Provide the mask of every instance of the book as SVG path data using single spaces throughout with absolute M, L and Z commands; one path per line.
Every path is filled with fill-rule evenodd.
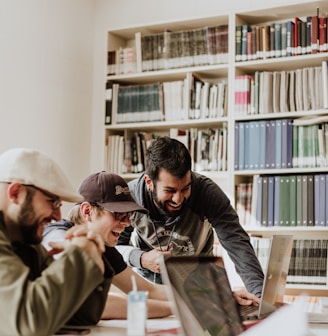
M 265 141 L 266 145 L 265 166 L 266 169 L 273 169 L 275 168 L 276 154 L 276 147 L 275 149 L 276 141 L 276 120 L 267 120 L 266 123 L 266 137 Z
M 280 209 L 280 180 L 281 176 L 277 175 L 275 175 L 274 178 L 274 212 L 273 225 L 275 226 L 279 226 L 280 224 L 280 216 L 281 218 Z
M 319 22 L 318 17 L 319 16 L 316 15 L 312 16 L 311 26 L 312 30 L 311 37 L 311 52 L 312 54 L 316 54 L 319 50 Z
M 275 192 L 274 187 L 275 189 L 275 183 L 274 176 L 268 176 L 268 211 L 267 222 L 267 226 L 274 226 L 274 206 Z
M 161 121 L 164 117 L 163 94 L 163 88 L 162 83 L 154 83 L 152 84 L 128 85 L 119 85 L 117 97 L 117 106 L 116 123 L 127 123 L 147 121 Z
M 297 199 L 296 180 L 297 180 L 295 175 L 291 175 L 289 176 L 290 186 L 290 193 L 289 191 L 290 198 L 289 202 L 290 216 L 289 215 L 290 222 L 290 226 L 296 226 L 297 222 L 297 218 L 296 214 L 297 208 L 296 202 L 297 204 Z
M 241 44 L 242 38 L 242 27 L 241 25 L 237 25 L 235 29 L 235 61 L 237 61 L 237 62 L 242 60 L 242 42 Z
M 301 197 L 302 201 L 302 226 L 307 226 L 308 224 L 308 183 L 308 176 L 306 175 L 302 175 L 302 193 Z
M 314 224 L 314 176 L 311 174 L 310 173 L 307 177 L 307 221 L 307 226 L 313 226 Z
M 328 108 L 328 65 L 327 67 L 328 61 L 322 61 L 322 88 L 323 96 L 322 94 L 323 100 L 323 108 Z
M 275 141 L 275 168 L 280 169 L 282 165 L 282 123 L 280 119 L 277 119 L 275 124 L 276 128 Z
M 302 220 L 302 209 L 303 205 L 302 202 L 303 188 L 302 179 L 302 175 L 297 175 L 296 178 L 296 226 L 301 226 L 303 225 Z
M 112 89 L 113 83 L 109 81 L 106 84 L 106 93 L 105 112 L 105 124 L 107 125 L 112 123 L 112 103 L 113 91 Z
M 280 202 L 279 209 L 280 207 L 279 215 L 280 219 L 279 224 L 279 226 L 290 226 L 290 178 L 287 174 L 286 176 L 280 176 L 280 185 L 279 196 L 280 194 L 279 201 Z
M 262 182 L 263 178 L 262 176 L 258 176 L 257 179 L 257 186 L 254 186 L 257 188 L 256 211 L 256 216 L 255 218 L 256 226 L 263 226 L 262 209 L 263 204 L 262 189 Z
M 269 187 L 268 180 L 268 176 L 263 176 L 262 179 L 262 226 L 268 226 L 268 195 Z

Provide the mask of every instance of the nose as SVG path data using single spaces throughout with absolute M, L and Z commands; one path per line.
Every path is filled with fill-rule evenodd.
M 125 227 L 131 226 L 130 225 L 130 221 L 128 217 L 126 215 L 123 219 L 119 220 L 120 224 L 124 226 Z
M 181 204 L 184 198 L 184 196 L 182 192 L 178 191 L 174 193 L 172 199 L 173 202 L 177 204 Z
M 61 209 L 59 208 L 55 209 L 54 209 L 52 213 L 52 218 L 56 221 L 62 220 L 61 219 Z

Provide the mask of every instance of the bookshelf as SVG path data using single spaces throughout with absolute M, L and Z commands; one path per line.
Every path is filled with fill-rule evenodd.
M 315 80 L 317 86 L 309 84 L 301 88 L 302 104 L 294 102 L 294 108 L 289 102 L 286 111 L 282 101 L 276 102 L 283 92 L 281 78 L 295 76 L 294 85 L 296 90 L 301 78 L 317 78 L 322 74 L 323 62 L 328 61 L 328 45 L 320 50 L 318 36 L 318 50 L 314 52 L 307 46 L 308 50 L 282 51 L 272 43 L 275 53 L 269 47 L 256 56 L 242 56 L 238 58 L 237 27 L 248 26 L 248 32 L 256 33 L 257 27 L 279 31 L 286 28 L 283 24 L 299 18 L 307 23 L 307 17 L 315 17 L 319 7 L 319 17 L 328 17 L 328 3 L 320 1 L 305 3 L 249 12 L 236 12 L 218 16 L 115 30 L 108 32 L 108 57 L 106 101 L 104 114 L 110 122 L 104 125 L 104 168 L 119 173 L 128 180 L 136 178 L 143 167 L 133 161 L 133 153 L 124 158 L 123 153 L 131 150 L 131 138 L 140 140 L 141 150 L 153 136 L 179 134 L 182 142 L 185 138 L 183 133 L 187 132 L 190 147 L 192 134 L 196 134 L 195 150 L 191 149 L 194 163 L 193 169 L 209 176 L 218 183 L 227 194 L 245 222 L 244 228 L 252 235 L 266 238 L 278 233 L 291 234 L 298 240 L 328 239 L 328 225 L 257 225 L 255 208 L 259 207 L 254 198 L 241 201 L 237 191 L 241 186 L 252 185 L 251 193 L 253 197 L 255 189 L 254 182 L 258 176 L 283 180 L 292 176 L 314 176 L 326 174 L 328 164 L 324 163 L 320 165 L 282 166 L 283 154 L 279 154 L 279 164 L 261 168 L 258 153 L 263 139 L 253 131 L 248 133 L 246 140 L 239 143 L 239 125 L 248 128 L 257 127 L 260 122 L 267 124 L 272 123 L 276 129 L 282 123 L 310 117 L 328 116 L 322 85 Z M 137 87 L 142 89 L 151 84 L 156 84 L 162 96 L 162 106 L 158 108 L 161 113 L 159 120 L 151 119 L 144 106 L 140 118 L 117 123 L 119 113 L 129 113 L 128 108 L 118 103 L 122 88 L 130 88 L 133 96 Z M 205 60 L 200 56 L 205 52 L 186 51 L 187 41 L 191 39 L 193 47 L 199 44 L 201 33 L 209 33 L 212 27 L 219 31 L 225 27 L 228 38 L 225 42 L 227 49 L 206 50 L 209 57 Z M 328 295 L 328 270 L 327 266 L 327 281 L 325 285 L 305 284 L 289 284 L 287 290 L 288 295 L 306 291 L 314 295 Z M 202 82 L 201 87 L 207 86 L 208 107 L 203 110 L 197 108 L 195 101 L 197 81 Z M 270 152 L 273 145 L 286 154 L 285 138 L 276 134 L 274 138 L 268 138 L 267 145 L 262 151 Z M 216 112 L 211 114 L 209 92 L 214 85 L 217 90 L 213 99 L 218 102 L 219 84 L 224 86 L 224 99 L 215 108 Z M 212 148 L 220 143 L 222 153 L 203 157 L 200 153 L 203 146 L 196 141 L 202 138 L 202 133 L 206 133 L 203 145 Z M 264 83 L 268 73 L 276 81 L 270 80 L 271 86 L 258 91 L 261 98 L 256 98 L 255 90 L 256 78 L 260 78 L 260 83 Z M 168 94 L 179 92 L 180 101 L 172 108 L 173 114 L 169 114 L 169 103 L 177 98 Z M 237 96 L 243 96 L 248 106 L 238 106 Z M 249 161 L 246 167 L 237 165 L 244 158 Z M 164 83 L 170 83 L 172 89 L 164 89 Z M 277 98 L 268 104 L 267 97 Z M 292 92 L 290 79 L 288 85 L 288 92 Z M 266 197 L 266 211 L 275 212 L 269 209 Z M 289 94 L 284 100 L 288 101 L 293 97 Z M 177 50 L 182 59 L 172 52 Z M 171 98 L 166 103 L 163 95 Z M 296 55 L 286 56 L 288 51 Z M 237 83 L 236 78 L 244 80 Z M 171 41 L 167 45 L 162 41 Z M 209 130 L 214 131 L 209 137 Z M 146 93 L 149 101 L 151 95 Z M 278 156 L 275 150 L 274 159 Z M 113 162 L 121 162 L 113 166 Z M 148 44 L 153 46 L 147 49 Z

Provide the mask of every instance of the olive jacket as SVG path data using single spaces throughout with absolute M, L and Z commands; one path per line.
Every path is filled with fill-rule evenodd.
M 89 257 L 87 253 L 77 246 L 71 245 L 58 261 L 53 259 L 42 245 L 29 245 L 19 242 L 10 243 L 2 212 L 0 212 L 0 303 L 0 318 L 1 334 L 7 336 L 52 335 L 65 324 L 86 325 L 94 324 L 98 322 L 103 311 L 113 274 L 113 270 L 109 264 L 105 265 L 105 274 L 103 275 L 94 261 Z

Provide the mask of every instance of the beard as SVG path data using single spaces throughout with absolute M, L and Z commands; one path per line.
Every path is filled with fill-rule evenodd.
M 161 209 L 165 214 L 166 215 L 170 217 L 175 217 L 173 218 L 180 216 L 180 215 L 183 211 L 185 207 L 186 199 L 184 199 L 183 203 L 180 209 L 175 211 L 168 210 L 166 204 L 170 202 L 171 201 L 159 201 L 157 191 L 155 186 L 154 184 L 153 191 L 150 192 L 153 200 L 157 207 Z
M 42 236 L 38 234 L 40 223 L 36 218 L 35 212 L 33 206 L 31 205 L 31 201 L 28 196 L 27 196 L 23 204 L 18 216 L 17 225 L 21 232 L 22 241 L 27 244 L 41 244 Z

